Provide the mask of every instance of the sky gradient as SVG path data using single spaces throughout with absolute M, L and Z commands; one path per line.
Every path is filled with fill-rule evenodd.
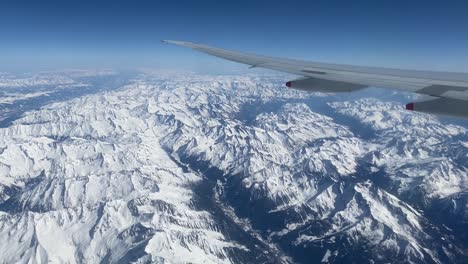
M 138 1 L 37 1 L 8 0 L 0 2 L 0 71 L 27 71 L 72 68 L 115 68 L 119 69 L 160 68 L 206 71 L 231 71 L 244 67 L 181 48 L 160 43 L 161 39 L 185 40 L 260 54 L 327 62 L 414 69 L 468 72 L 468 4 L 463 1 L 278 1 Z

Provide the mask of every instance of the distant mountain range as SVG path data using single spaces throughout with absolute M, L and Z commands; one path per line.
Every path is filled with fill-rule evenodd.
M 85 94 L 69 95 L 28 108 L 0 129 L 0 263 L 58 262 L 81 263 L 357 263 L 467 263 L 468 257 L 468 122 L 406 111 L 393 92 L 371 89 L 352 94 L 338 95 L 311 94 L 281 88 L 285 77 L 268 75 L 216 76 L 162 72 L 144 72 L 125 79 L 113 72 L 64 72 L 51 74 L 53 78 L 0 77 L 0 89 L 9 89 L 9 106 L 17 100 L 27 105 L 35 86 L 58 87 L 64 92 L 70 87 L 95 87 Z M 10 94 L 17 87 L 30 87 L 22 93 Z M 38 90 L 52 95 L 59 90 L 46 88 Z

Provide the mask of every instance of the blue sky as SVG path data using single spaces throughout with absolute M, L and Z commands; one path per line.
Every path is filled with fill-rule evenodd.
M 68 68 L 108 68 L 131 69 L 144 67 L 210 71 L 230 71 L 244 67 L 173 46 L 160 43 L 161 39 L 186 40 L 261 54 L 328 62 L 432 70 L 461 71 L 468 72 L 468 3 L 461 1 L 278 1 L 183 1 L 179 0 L 167 1 L 42 1 L 2 0 L 0 4 L 0 71 L 45 70 Z

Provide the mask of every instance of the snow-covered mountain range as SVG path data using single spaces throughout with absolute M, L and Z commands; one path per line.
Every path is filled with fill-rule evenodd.
M 312 94 L 283 88 L 284 76 L 258 75 L 232 76 L 214 76 L 160 72 L 144 72 L 131 79 L 122 87 L 49 104 L 30 110 L 0 130 L 0 263 L 64 262 L 69 263 L 296 263 L 467 263 L 468 256 L 468 122 L 455 120 L 405 111 L 398 99 L 412 96 L 381 90 L 368 90 L 349 95 Z M 67 72 L 53 79 L 75 84 L 74 77 L 66 78 Z M 30 81 L 12 80 L 13 86 Z M 8 79 L 4 78 L 0 86 L 8 86 Z

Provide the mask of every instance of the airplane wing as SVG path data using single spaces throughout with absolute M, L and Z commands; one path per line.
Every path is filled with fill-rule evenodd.
M 394 69 L 322 63 L 304 61 L 264 56 L 228 50 L 187 42 L 168 40 L 163 40 L 163 42 L 186 47 L 218 57 L 256 67 L 264 68 L 299 75 L 304 77 L 285 83 L 287 87 L 309 91 L 332 92 L 350 92 L 369 87 L 376 87 L 397 89 L 427 95 L 433 97 L 429 100 L 406 104 L 406 109 L 414 111 L 462 117 L 468 118 L 468 73 L 436 72 Z

